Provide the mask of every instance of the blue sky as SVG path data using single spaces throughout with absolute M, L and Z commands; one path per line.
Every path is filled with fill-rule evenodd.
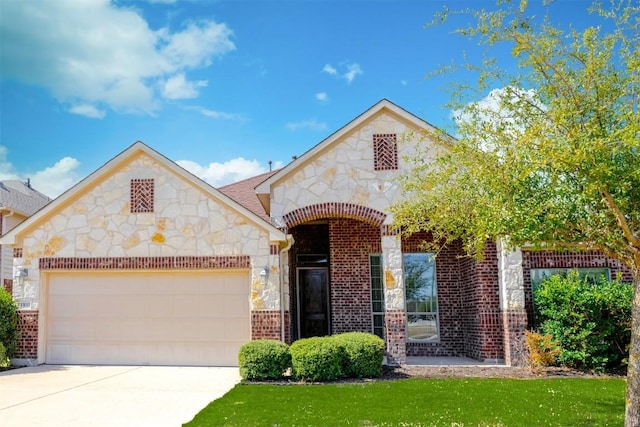
M 479 55 L 479 47 L 451 32 L 455 24 L 424 29 L 424 25 L 446 3 L 437 1 L 252 1 L 0 0 L 0 179 L 31 179 L 33 186 L 51 197 L 58 195 L 139 139 L 216 187 L 267 171 L 269 159 L 278 167 L 288 163 L 293 155 L 300 155 L 384 97 L 437 126 L 448 128 L 451 114 L 445 107 L 450 80 L 467 78 L 461 75 L 425 79 L 425 75 L 439 66 Z M 559 0 L 552 10 L 557 19 L 580 27 L 598 19 L 584 12 L 590 3 L 582 0 Z M 477 0 L 448 2 L 451 9 L 494 7 L 494 3 Z M 509 67 L 513 61 L 505 54 L 504 65 Z

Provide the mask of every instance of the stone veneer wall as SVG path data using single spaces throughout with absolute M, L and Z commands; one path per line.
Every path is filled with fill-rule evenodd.
M 533 305 L 531 275 L 530 270 L 536 268 L 609 268 L 611 273 L 611 277 L 615 278 L 619 273 L 622 277 L 622 281 L 631 283 L 633 279 L 631 270 L 625 266 L 618 260 L 610 258 L 598 251 L 585 251 L 581 252 L 559 251 L 541 251 L 523 250 L 523 270 L 525 294 L 525 305 L 528 318 L 528 327 L 531 328 L 535 326 Z
M 18 328 L 20 331 L 20 337 L 17 343 L 17 348 L 15 358 L 22 359 L 37 359 L 38 354 L 38 324 L 39 310 L 18 310 Z
M 353 331 L 373 332 L 372 321 L 371 290 L 369 262 L 369 254 L 381 252 L 381 245 L 380 228 L 367 223 L 351 219 L 329 219 L 331 316 L 332 334 Z
M 79 268 L 94 268 L 85 263 L 101 262 L 106 259 L 119 264 L 122 260 L 145 264 L 150 268 L 167 268 L 165 262 L 174 263 L 176 268 L 198 268 L 192 263 L 203 261 L 202 268 L 210 268 L 206 256 L 218 261 L 243 256 L 250 260 L 251 278 L 251 309 L 280 309 L 278 254 L 271 254 L 271 244 L 268 230 L 251 221 L 214 196 L 180 177 L 146 154 L 140 153 L 133 157 L 110 175 L 60 209 L 22 239 L 22 254 L 14 254 L 14 265 L 22 265 L 29 268 L 29 275 L 19 289 L 14 283 L 14 297 L 20 301 L 28 301 L 34 309 L 40 306 L 40 259 L 48 259 L 55 263 L 70 262 L 80 263 Z M 131 181 L 141 179 L 154 180 L 153 212 L 131 213 Z M 259 275 L 264 266 L 270 266 L 272 271 L 267 287 L 261 284 Z

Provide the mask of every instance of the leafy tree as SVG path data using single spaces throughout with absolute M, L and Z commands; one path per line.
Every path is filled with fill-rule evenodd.
M 476 40 L 483 49 L 483 60 L 477 64 L 465 63 L 466 70 L 477 72 L 478 80 L 474 85 L 459 84 L 450 103 L 456 118 L 455 140 L 443 132 L 435 130 L 429 137 L 440 144 L 423 144 L 414 160 L 416 166 L 402 181 L 406 201 L 392 208 L 396 223 L 408 233 L 423 231 L 432 232 L 434 251 L 441 245 L 460 239 L 469 253 L 481 258 L 486 239 L 504 239 L 511 248 L 527 244 L 573 250 L 595 249 L 621 261 L 632 270 L 634 278 L 633 325 L 627 380 L 626 426 L 640 426 L 640 116 L 638 103 L 640 95 L 640 16 L 638 3 L 631 0 L 614 0 L 606 8 L 595 3 L 589 11 L 598 15 L 603 25 L 565 31 L 552 23 L 550 16 L 533 17 L 525 0 L 517 4 L 502 2 L 496 10 L 462 11 L 472 24 L 457 30 L 458 35 Z M 493 54 L 508 45 L 518 67 L 513 71 L 501 68 Z M 448 20 L 454 14 L 446 10 L 435 17 L 434 24 Z M 483 103 L 478 101 L 490 88 L 490 95 Z

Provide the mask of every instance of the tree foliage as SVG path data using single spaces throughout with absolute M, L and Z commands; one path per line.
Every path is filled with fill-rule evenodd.
M 406 200 L 393 207 L 395 223 L 407 233 L 426 231 L 433 235 L 432 245 L 436 251 L 444 244 L 460 239 L 469 253 L 481 258 L 486 240 L 502 238 L 512 247 L 527 245 L 560 249 L 595 249 L 620 260 L 633 270 L 635 287 L 632 338 L 628 375 L 627 425 L 640 425 L 640 258 L 640 18 L 640 6 L 634 0 L 613 0 L 605 6 L 595 3 L 589 10 L 601 18 L 601 25 L 584 28 L 562 28 L 552 22 L 553 3 L 549 4 L 547 17 L 532 16 L 526 0 L 517 3 L 502 1 L 495 10 L 444 11 L 436 16 L 432 24 L 446 21 L 459 12 L 470 18 L 470 24 L 457 30 L 458 35 L 476 40 L 484 54 L 482 63 L 463 64 L 466 69 L 477 73 L 478 79 L 473 85 L 459 84 L 449 102 L 458 126 L 451 133 L 455 138 L 436 130 L 430 134 L 414 159 L 413 170 L 401 180 Z M 493 53 L 509 47 L 516 67 L 510 69 L 499 63 Z

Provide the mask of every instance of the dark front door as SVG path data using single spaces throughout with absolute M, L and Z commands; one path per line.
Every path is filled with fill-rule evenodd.
M 329 326 L 329 298 L 327 274 L 327 268 L 298 268 L 298 321 L 300 338 L 329 335 L 330 331 Z

